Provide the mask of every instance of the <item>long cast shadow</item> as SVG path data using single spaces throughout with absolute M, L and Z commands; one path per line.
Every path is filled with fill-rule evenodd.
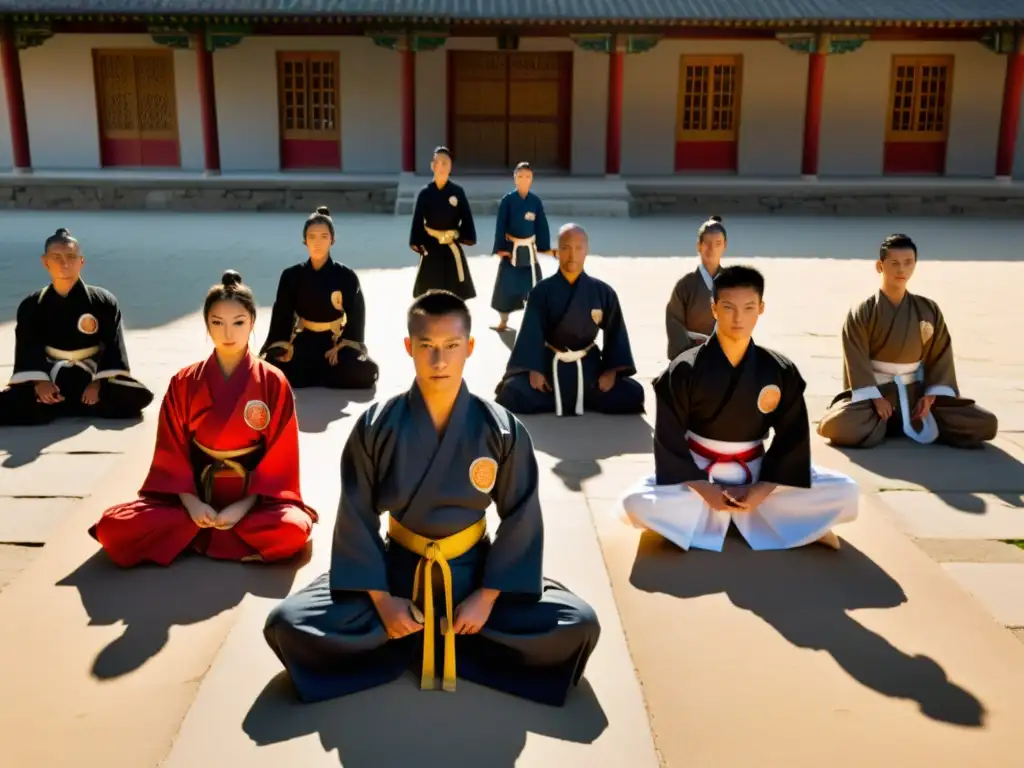
M 92 674 L 99 679 L 113 679 L 134 671 L 164 648 L 172 627 L 200 623 L 238 605 L 246 593 L 263 597 L 284 598 L 289 592 L 297 571 L 310 557 L 309 545 L 295 560 L 272 564 L 246 564 L 217 561 L 196 555 L 185 554 L 167 568 L 144 565 L 126 571 L 113 564 L 101 549 L 73 572 L 59 581 L 56 586 L 76 587 L 90 619 L 90 626 L 126 625 L 124 633 L 100 651 L 93 663 Z
M 284 672 L 269 682 L 247 713 L 241 728 L 259 746 L 283 742 L 317 733 L 325 752 L 337 751 L 338 764 L 348 768 L 403 768 L 407 766 L 443 764 L 452 768 L 513 768 L 523 749 L 529 732 L 576 743 L 593 743 L 608 726 L 606 715 L 586 679 L 572 693 L 564 708 L 543 706 L 460 680 L 456 693 L 420 691 L 410 674 L 388 685 L 322 703 L 302 704 L 296 698 Z M 393 737 L 381 738 L 390 729 Z
M 126 430 L 141 423 L 143 419 L 108 419 L 81 417 L 68 417 L 46 424 L 31 426 L 22 426 L 0 427 L 0 453 L 8 453 L 7 457 L 0 461 L 0 466 L 7 468 L 15 468 L 27 465 L 36 460 L 51 446 L 85 431 L 91 426 L 104 431 L 113 431 Z
M 552 414 L 538 415 L 527 415 L 520 417 L 527 429 L 537 450 L 560 459 L 552 471 L 569 490 L 580 491 L 585 481 L 601 473 L 600 460 L 627 454 L 652 454 L 653 429 L 641 414 L 623 415 L 610 415 L 587 413 L 581 417 L 558 417 Z
M 1024 490 L 1024 464 L 994 444 L 988 443 L 980 450 L 963 450 L 941 445 L 919 445 L 906 437 L 888 437 L 885 442 L 871 449 L 845 448 L 837 449 L 852 462 L 878 476 L 902 480 L 916 484 L 943 496 L 945 502 L 965 513 L 985 514 L 985 503 L 979 494 L 995 494 L 1013 506 L 1024 507 L 1020 495 Z
M 304 388 L 295 390 L 296 414 L 300 432 L 315 433 L 325 432 L 330 424 L 361 412 L 375 399 L 377 390 L 338 390 L 323 388 Z M 347 410 L 352 403 L 359 404 L 351 411 Z
M 629 581 L 643 591 L 689 599 L 723 592 L 735 606 L 758 615 L 797 647 L 828 652 L 845 671 L 862 684 L 886 696 L 916 701 L 922 714 L 939 721 L 970 727 L 982 727 L 986 712 L 984 706 L 972 693 L 950 681 L 942 667 L 932 658 L 922 655 L 909 656 L 847 614 L 851 610 L 893 608 L 907 601 L 901 586 L 848 541 L 839 553 L 817 546 L 777 552 L 753 552 L 743 541 L 729 536 L 721 554 L 696 550 L 685 553 L 651 532 L 643 533 Z

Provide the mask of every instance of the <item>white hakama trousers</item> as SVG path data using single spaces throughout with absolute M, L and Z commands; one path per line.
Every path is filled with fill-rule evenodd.
M 812 465 L 812 484 L 810 489 L 778 486 L 758 508 L 748 512 L 733 512 L 710 509 L 700 496 L 683 484 L 657 485 L 653 475 L 643 479 L 624 493 L 619 500 L 622 519 L 635 527 L 654 531 L 686 551 L 692 548 L 721 551 L 731 521 L 753 550 L 776 550 L 800 547 L 817 541 L 836 525 L 854 520 L 858 515 L 859 487 L 853 479 L 838 472 Z M 720 485 L 740 485 L 749 481 L 742 464 L 734 462 L 718 462 L 712 468 L 709 479 Z M 753 447 L 757 443 L 729 443 L 711 440 L 690 434 L 689 436 L 719 454 L 738 454 Z M 746 463 L 753 481 L 757 481 L 762 460 L 758 458 Z M 705 469 L 712 463 L 708 459 L 690 452 L 699 468 Z

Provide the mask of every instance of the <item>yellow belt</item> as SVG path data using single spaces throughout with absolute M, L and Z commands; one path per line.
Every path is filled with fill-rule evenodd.
M 226 469 L 244 479 L 247 477 L 247 471 L 236 459 L 250 454 L 256 451 L 260 446 L 256 445 L 245 448 L 227 451 L 222 451 L 209 448 L 196 441 L 192 440 L 196 447 L 205 454 L 212 458 Z M 200 483 L 205 489 L 211 471 L 216 465 L 212 464 L 205 467 L 200 476 Z M 212 487 L 210 492 L 203 494 L 211 498 L 204 498 L 205 503 L 209 504 L 212 498 Z
M 417 600 L 421 583 L 424 590 L 424 644 L 421 683 L 421 690 L 435 690 L 434 609 L 432 586 L 432 568 L 436 563 L 440 568 L 444 585 L 447 620 L 443 619 L 441 630 L 445 640 L 443 678 L 442 688 L 446 691 L 454 691 L 456 679 L 455 638 L 453 616 L 452 576 L 448 560 L 457 558 L 471 550 L 486 534 L 486 520 L 482 519 L 464 530 L 439 540 L 432 540 L 415 533 L 401 525 L 394 517 L 389 517 L 389 537 L 405 549 L 421 557 L 415 572 L 412 597 L 413 602 Z
M 458 230 L 447 230 L 443 231 L 433 229 L 424 225 L 426 233 L 434 238 L 441 244 L 449 247 L 453 255 L 456 265 L 459 283 L 464 281 L 464 272 L 462 262 L 462 255 L 456 242 L 459 236 Z
M 339 350 L 344 347 L 349 347 L 355 349 L 365 355 L 367 350 L 364 344 L 356 341 L 345 339 L 339 340 L 347 323 L 347 313 L 342 313 L 341 317 L 329 322 L 317 322 L 296 316 L 295 327 L 289 341 L 274 342 L 268 346 L 267 351 L 277 348 L 285 350 L 285 355 L 281 362 L 288 362 L 292 359 L 294 341 L 297 334 L 304 330 L 314 332 L 331 332 L 334 345 Z
M 45 346 L 44 351 L 50 361 L 54 361 L 49 374 L 50 381 L 54 383 L 61 368 L 74 366 L 81 368 L 94 378 L 97 371 L 97 363 L 91 359 L 101 351 L 101 347 L 97 346 L 75 350 L 63 350 L 49 346 Z

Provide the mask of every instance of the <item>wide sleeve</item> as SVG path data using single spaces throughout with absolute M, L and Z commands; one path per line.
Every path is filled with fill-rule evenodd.
M 537 251 L 544 252 L 551 250 L 551 240 L 549 223 L 542 202 L 538 197 L 538 201 L 535 225 L 535 233 L 536 239 L 535 246 Z
M 539 472 L 533 445 L 527 430 L 519 421 L 510 415 L 510 435 L 506 440 L 512 444 L 503 456 L 491 494 L 500 522 L 487 558 L 482 583 L 483 587 L 509 593 L 540 595 L 542 589 L 543 540 L 543 519 L 539 496 Z
M 464 246 L 472 246 L 476 244 L 477 240 L 477 235 L 473 215 L 467 198 L 463 189 L 459 187 L 456 192 L 459 207 L 460 223 L 458 228 L 459 234 L 458 242 Z
M 618 369 L 623 376 L 633 376 L 636 371 L 627 329 L 620 303 L 614 289 L 607 285 L 607 291 L 601 326 L 603 333 L 602 364 L 602 371 Z
M 50 381 L 49 368 L 45 350 L 45 343 L 41 337 L 38 295 L 31 295 L 22 302 L 17 310 L 15 332 L 15 355 L 13 373 L 9 383 L 13 385 L 32 382 Z
M 294 300 L 294 291 L 290 277 L 291 273 L 290 269 L 281 273 L 273 307 L 268 335 L 260 353 L 260 357 L 264 357 L 271 348 L 285 349 L 290 342 L 295 323 Z
M 172 379 L 164 396 L 158 418 L 156 442 L 151 467 L 139 494 L 195 494 L 197 491 L 189 444 L 190 437 L 187 433 L 189 401 L 189 379 L 179 374 Z
M 492 254 L 496 254 L 503 251 L 507 252 L 511 250 L 511 245 L 506 236 L 508 232 L 508 224 L 510 203 L 508 195 L 505 195 L 500 202 L 496 218 L 494 241 L 492 250 Z
M 956 377 L 954 355 L 951 336 L 941 311 L 937 305 L 932 304 L 934 319 L 932 333 L 924 345 L 923 359 L 925 395 L 959 397 L 959 392 Z
M 265 441 L 265 451 L 259 463 L 249 475 L 248 494 L 303 505 L 300 485 L 299 435 L 293 391 L 284 375 L 264 369 L 266 393 L 271 414 L 269 424 L 262 434 Z
M 843 368 L 844 386 L 852 391 L 852 402 L 858 402 L 882 397 L 871 365 L 869 336 L 872 304 L 867 302 L 849 312 L 843 326 L 842 333 Z
M 101 336 L 102 350 L 97 369 L 94 379 L 98 380 L 120 376 L 131 377 L 124 337 L 122 317 L 118 304 L 115 299 L 105 307 L 108 318 L 107 322 L 101 324 Z
M 689 365 L 677 365 L 666 370 L 653 382 L 656 404 L 656 414 L 654 436 L 655 483 L 659 485 L 673 485 L 709 479 L 708 475 L 697 466 L 690 451 L 686 436 L 689 422 L 689 391 L 691 370 Z
M 666 308 L 667 353 L 669 360 L 673 360 L 677 356 L 691 347 L 695 343 L 685 325 L 686 309 L 683 280 L 679 280 L 675 285 Z
M 332 591 L 390 591 L 386 567 L 384 543 L 380 535 L 380 515 L 376 502 L 376 465 L 368 441 L 368 433 L 371 428 L 373 410 L 378 406 L 372 406 L 354 427 L 343 449 L 341 459 L 341 490 L 333 537 L 329 582 Z
M 522 317 L 520 329 L 516 337 L 510 357 L 507 372 L 535 371 L 543 374 L 548 366 L 545 344 L 546 335 L 544 324 L 545 313 L 546 284 L 542 281 L 531 293 Z
M 342 338 L 361 343 L 365 341 L 365 328 L 366 314 L 365 299 L 358 276 L 353 273 L 354 288 L 345 303 L 346 313 L 346 324 Z
M 410 229 L 409 244 L 413 249 L 417 251 L 429 245 L 430 239 L 426 231 L 424 220 L 426 213 L 426 198 L 429 188 L 425 187 L 418 193 L 415 204 Z
M 759 481 L 799 488 L 811 488 L 811 451 L 809 419 L 804 396 L 806 385 L 796 368 L 792 366 L 784 370 L 781 383 L 780 402 L 774 413 L 771 425 L 774 432 L 770 447 L 763 457 L 759 475 Z

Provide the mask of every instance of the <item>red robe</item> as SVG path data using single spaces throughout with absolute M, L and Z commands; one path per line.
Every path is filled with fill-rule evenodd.
M 296 554 L 307 542 L 318 513 L 302 502 L 299 479 L 298 430 L 292 391 L 284 375 L 273 366 L 248 354 L 229 379 L 224 377 L 214 355 L 178 372 L 172 379 L 162 403 L 153 462 L 137 500 L 109 508 L 90 530 L 116 564 L 127 567 L 146 561 L 168 566 L 181 552 L 190 547 L 211 557 L 232 560 L 281 560 Z M 259 497 L 250 511 L 231 530 L 201 529 L 192 521 L 178 494 L 194 494 L 218 511 L 235 501 L 254 494 Z M 233 460 L 234 468 L 244 467 L 244 477 L 205 454 L 197 445 L 216 451 L 232 451 L 257 447 L 256 451 Z

